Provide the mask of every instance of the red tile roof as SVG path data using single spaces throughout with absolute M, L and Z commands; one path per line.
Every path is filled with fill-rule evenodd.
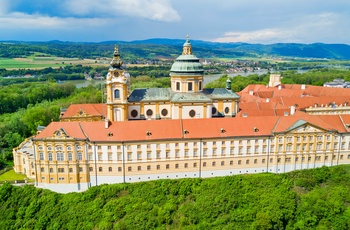
M 35 139 L 40 139 L 44 138 L 51 137 L 53 136 L 55 132 L 61 129 L 70 137 L 80 139 L 86 139 L 86 137 L 83 132 L 80 126 L 79 122 L 51 122 L 45 129 L 36 136 L 35 135 Z
M 320 116 L 297 113 L 293 116 L 267 116 L 224 118 L 194 119 L 188 119 L 180 120 L 176 119 L 170 120 L 149 120 L 135 121 L 111 122 L 108 128 L 105 128 L 105 122 L 53 122 L 34 138 L 39 139 L 52 136 L 58 129 L 64 129 L 68 136 L 83 139 L 87 138 L 93 142 L 110 142 L 108 141 L 119 142 L 147 141 L 183 139 L 220 138 L 248 137 L 261 136 L 269 136 L 276 132 L 286 132 L 300 121 L 303 121 L 319 128 L 329 131 L 350 132 L 346 128 L 345 124 L 350 124 L 350 115 L 328 115 Z
M 107 110 L 105 104 L 71 104 L 68 108 L 67 110 L 62 117 L 63 118 L 72 117 L 76 116 L 79 111 L 81 110 L 91 116 L 102 116 L 106 117 Z

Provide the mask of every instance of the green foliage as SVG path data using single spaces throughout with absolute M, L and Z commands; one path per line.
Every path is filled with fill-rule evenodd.
M 304 73 L 299 73 L 293 70 L 281 72 L 283 84 L 304 84 L 322 86 L 324 83 L 332 81 L 336 78 L 344 79 L 346 81 L 350 81 L 350 70 L 324 69 L 318 69 L 316 70 L 311 70 Z M 246 87 L 251 84 L 268 84 L 269 80 L 270 73 L 260 75 L 254 74 L 247 76 L 240 76 L 230 77 L 232 83 L 231 87 L 234 92 L 238 92 L 242 90 Z M 226 86 L 227 75 L 223 75 L 223 76 L 216 80 L 205 85 L 206 88 L 225 88 Z
M 4 167 L 7 161 L 11 161 L 13 156 L 12 153 L 12 149 L 17 146 L 26 138 L 36 133 L 38 126 L 46 126 L 52 121 L 58 121 L 61 107 L 66 108 L 72 103 L 100 103 L 102 100 L 102 91 L 97 87 L 90 86 L 83 88 L 76 89 L 74 85 L 70 84 L 62 84 L 50 83 L 40 84 L 26 83 L 22 85 L 13 85 L 0 88 L 0 97 L 2 101 L 0 107 L 5 108 L 12 108 L 13 111 L 17 110 L 17 112 L 0 114 L 0 169 Z M 0 109 L 1 112 L 8 112 L 8 111 Z M 53 100 L 56 98 L 60 98 L 61 99 Z
M 285 174 L 264 174 L 242 175 L 204 179 L 161 180 L 128 184 L 101 185 L 80 193 L 58 194 L 47 190 L 37 189 L 31 186 L 17 187 L 6 184 L 0 187 L 0 212 L 0 229 L 173 229 L 350 229 L 350 209 L 347 205 L 350 201 L 350 165 L 343 165 L 329 168 L 325 167 L 308 170 L 296 171 Z M 299 181 L 311 180 L 305 185 Z
M 170 79 L 169 77 L 153 78 L 152 78 L 148 76 L 138 76 L 140 77 L 131 78 L 131 87 L 132 89 L 139 88 L 170 88 L 171 82 L 170 84 Z

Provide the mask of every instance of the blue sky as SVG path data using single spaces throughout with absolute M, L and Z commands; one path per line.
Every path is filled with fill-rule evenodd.
M 29 0 L 0 0 L 0 40 L 41 41 L 53 40 L 94 42 L 116 40 L 132 41 L 153 38 L 176 38 L 185 39 L 187 34 L 193 39 L 226 42 L 243 42 L 268 44 L 280 42 L 313 43 L 317 42 L 328 43 L 341 43 L 350 44 L 350 0 L 334 0 L 330 1 L 310 0 L 222 0 L 215 1 L 211 0 Z

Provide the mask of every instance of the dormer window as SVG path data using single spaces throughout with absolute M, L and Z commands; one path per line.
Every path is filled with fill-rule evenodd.
M 114 97 L 115 99 L 119 99 L 120 97 L 120 92 L 117 88 L 115 91 L 114 89 Z

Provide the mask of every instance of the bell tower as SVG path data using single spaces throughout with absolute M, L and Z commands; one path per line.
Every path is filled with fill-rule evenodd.
M 130 75 L 125 71 L 123 67 L 122 68 L 123 63 L 120 57 L 118 46 L 115 46 L 114 51 L 113 59 L 110 63 L 110 67 L 106 78 L 107 100 L 107 116 L 108 120 L 113 121 L 124 121 L 128 119 L 127 113 L 128 109 L 128 97 L 130 93 Z

